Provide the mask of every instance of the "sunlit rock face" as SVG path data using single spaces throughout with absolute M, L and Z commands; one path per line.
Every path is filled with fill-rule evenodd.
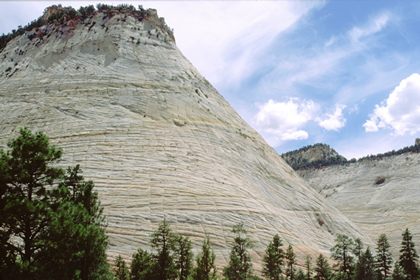
M 325 197 L 351 220 L 361 228 L 363 232 L 369 235 L 372 240 L 376 241 L 381 233 L 387 234 L 394 256 L 398 257 L 402 239 L 401 234 L 407 227 L 413 235 L 413 241 L 417 243 L 420 241 L 420 190 L 419 186 L 420 178 L 420 153 L 406 153 L 401 155 L 386 157 L 380 160 L 370 160 L 339 166 L 332 166 L 320 169 L 303 170 L 298 172 L 314 189 Z
M 55 145 L 63 148 L 62 166 L 80 164 L 84 170 L 85 179 L 94 180 L 107 216 L 110 239 L 109 255 L 113 258 L 119 253 L 128 259 L 138 247 L 149 249 L 150 235 L 165 218 L 174 231 L 190 237 L 196 252 L 200 249 L 205 236 L 209 234 L 219 268 L 227 263 L 233 237 L 231 230 L 233 225 L 243 222 L 254 247 L 250 250 L 255 269 L 260 269 L 262 255 L 269 241 L 278 232 L 286 244 L 292 244 L 298 255 L 328 253 L 333 244 L 336 234 L 343 233 L 369 241 L 356 226 L 298 176 L 262 138 L 240 117 L 211 85 L 189 62 L 177 48 L 171 32 L 151 10 L 150 15 L 141 20 L 131 15 L 117 12 L 107 16 L 100 12 L 83 22 L 71 21 L 55 26 L 48 26 L 13 39 L 0 55 L 0 142 L 3 148 L 8 140 L 16 136 L 22 126 L 44 131 Z

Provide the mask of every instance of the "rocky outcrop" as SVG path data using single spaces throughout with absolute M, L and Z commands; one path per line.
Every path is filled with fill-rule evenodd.
M 419 221 L 420 203 L 420 189 L 418 185 L 420 178 L 420 153 L 405 153 L 404 154 L 388 157 L 379 160 L 365 160 L 344 165 L 339 165 L 318 169 L 301 170 L 297 171 L 313 188 L 327 199 L 375 241 L 382 232 L 388 235 L 394 256 L 398 256 L 401 242 L 401 234 L 407 227 L 412 232 L 416 243 L 420 242 L 420 225 Z
M 97 13 L 84 21 L 41 27 L 38 35 L 30 32 L 16 38 L 7 45 L 0 58 L 0 142 L 2 146 L 17 133 L 21 126 L 44 131 L 55 145 L 63 148 L 64 156 L 61 165 L 66 166 L 81 163 L 86 179 L 94 180 L 108 219 L 108 232 L 110 236 L 110 256 L 120 254 L 128 258 L 139 246 L 149 250 L 150 235 L 165 217 L 174 230 L 191 238 L 195 248 L 199 249 L 205 235 L 209 235 L 216 253 L 219 267 L 226 264 L 233 239 L 230 231 L 233 225 L 243 222 L 253 243 L 252 256 L 254 262 L 259 263 L 268 243 L 276 233 L 280 234 L 285 243 L 292 244 L 299 255 L 327 253 L 333 245 L 336 234 L 343 233 L 369 241 L 359 229 L 318 193 L 309 187 L 253 129 L 243 121 L 216 90 L 197 71 L 180 52 L 172 39 L 170 30 L 155 23 L 160 21 L 153 14 L 141 20 L 129 14 L 117 12 L 111 16 Z
M 347 162 L 347 159 L 340 155 L 333 149 L 329 146 L 325 144 L 317 143 L 317 144 L 306 146 L 297 150 L 292 151 L 282 154 L 282 157 L 293 169 L 298 170 L 310 168 L 315 168 L 337 164 L 343 163 Z

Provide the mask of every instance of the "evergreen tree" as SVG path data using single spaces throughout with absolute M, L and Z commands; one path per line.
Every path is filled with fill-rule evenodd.
M 133 254 L 130 268 L 130 280 L 147 280 L 152 278 L 152 272 L 153 262 L 152 255 L 148 252 L 144 250 L 140 249 L 138 249 L 136 253 Z
M 363 247 L 364 247 L 363 243 L 360 238 L 356 238 L 354 241 L 354 243 L 355 243 L 353 252 L 357 259 L 357 260 L 362 256 L 363 252 Z
M 392 266 L 392 257 L 390 251 L 390 244 L 389 244 L 387 236 L 385 234 L 381 234 L 378 239 L 377 241 L 376 254 L 375 263 L 376 273 L 378 280 L 388 279 Z
M 127 265 L 124 259 L 123 259 L 120 254 L 116 259 L 115 262 L 115 270 L 114 268 L 115 274 L 115 278 L 118 280 L 129 280 L 129 273 Z
M 8 143 L 10 150 L 6 153 L 0 150 L 0 240 L 6 242 L 0 245 L 0 250 L 4 250 L 7 254 L 0 256 L 0 266 L 4 266 L 1 270 L 0 275 L 8 274 L 8 279 L 105 279 L 110 277 L 109 270 L 106 260 L 107 237 L 104 230 L 104 219 L 97 195 L 93 190 L 93 182 L 85 182 L 79 166 L 68 169 L 67 173 L 62 169 L 49 166 L 59 161 L 62 151 L 50 145 L 48 137 L 41 132 L 34 134 L 27 128 L 22 128 L 19 136 Z
M 284 263 L 284 252 L 282 248 L 283 244 L 281 239 L 277 233 L 270 242 L 266 249 L 265 254 L 263 258 L 264 263 L 263 268 L 263 274 L 267 279 L 274 280 L 280 280 L 282 273 L 282 267 Z
M 296 280 L 307 280 L 307 275 L 305 275 L 305 274 L 301 268 L 299 268 L 296 272 L 294 278 Z
M 171 229 L 165 219 L 159 226 L 158 230 L 152 234 L 151 245 L 157 252 L 153 255 L 154 260 L 153 273 L 153 279 L 163 280 L 176 279 L 178 276 L 178 272 L 175 266 L 174 255 L 173 250 L 174 250 L 176 235 L 172 233 Z
M 351 280 L 354 268 L 354 258 L 352 254 L 355 244 L 352 239 L 345 235 L 339 234 L 336 239 L 336 245 L 331 249 L 332 253 L 331 258 L 336 261 L 337 273 L 340 278 L 344 280 Z
M 312 267 L 311 269 L 312 262 L 312 258 L 310 256 L 306 256 L 305 264 L 306 270 L 306 280 L 311 280 L 312 272 Z
M 360 256 L 358 261 L 356 265 L 354 280 L 375 280 L 374 259 L 372 254 L 370 250 L 370 248 L 367 248 L 365 252 Z
M 314 268 L 315 274 L 314 279 L 317 280 L 330 280 L 332 275 L 330 266 L 329 265 L 327 260 L 322 253 L 317 257 L 315 269 Z
M 412 236 L 407 227 L 407 229 L 402 233 L 402 242 L 401 246 L 400 253 L 399 263 L 402 268 L 404 273 L 407 280 L 416 280 L 419 275 L 419 270 L 417 260 L 418 262 L 418 256 L 416 251 L 414 247 L 415 247 L 414 243 L 412 240 Z
M 294 253 L 292 245 L 289 245 L 287 249 L 285 255 L 286 267 L 285 276 L 286 274 L 286 279 L 293 280 L 295 275 L 295 271 L 296 257 L 295 253 Z
M 174 253 L 175 257 L 175 268 L 178 270 L 179 280 L 186 280 L 188 276 L 192 273 L 192 267 L 193 269 L 192 263 L 193 255 L 191 251 L 192 247 L 191 242 L 188 237 L 185 237 L 178 235 L 175 239 Z
M 234 226 L 232 232 L 237 235 L 234 239 L 234 245 L 232 249 L 230 254 L 230 258 L 228 266 L 223 269 L 223 273 L 227 280 L 243 280 L 247 279 L 251 277 L 252 271 L 252 265 L 249 252 L 247 250 L 251 245 L 249 239 L 245 237 L 246 231 L 242 223 Z
M 212 280 L 216 278 L 215 254 L 211 249 L 209 237 L 207 236 L 204 241 L 202 246 L 202 250 L 198 255 L 196 258 L 197 267 L 194 269 L 193 278 L 195 280 Z
M 392 274 L 392 280 L 404 280 L 406 279 L 404 273 L 404 272 L 398 261 L 396 263 L 395 261 L 394 268 Z

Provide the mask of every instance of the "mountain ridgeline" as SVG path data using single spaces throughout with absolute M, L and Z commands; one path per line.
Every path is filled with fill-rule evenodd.
M 286 162 L 295 170 L 300 170 L 314 168 L 320 168 L 334 165 L 338 165 L 373 160 L 380 160 L 384 158 L 390 157 L 407 153 L 420 153 L 420 146 L 417 140 L 415 145 L 405 147 L 398 150 L 393 150 L 389 152 L 366 156 L 358 159 L 353 158 L 348 160 L 343 156 L 338 154 L 337 152 L 328 145 L 319 143 L 302 147 L 302 148 L 284 153 L 281 155 Z

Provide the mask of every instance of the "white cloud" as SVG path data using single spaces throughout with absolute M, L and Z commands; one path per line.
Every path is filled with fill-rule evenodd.
M 314 118 L 318 106 L 312 101 L 301 100 L 296 98 L 291 98 L 285 102 L 277 102 L 271 99 L 266 103 L 260 106 L 259 110 L 254 119 L 254 125 L 262 134 L 269 134 L 276 137 L 277 140 L 292 140 L 305 139 L 309 136 L 307 132 L 301 129 L 307 122 Z
M 337 104 L 333 113 L 331 114 L 327 113 L 324 117 L 318 120 L 318 124 L 322 127 L 327 130 L 332 130 L 337 131 L 341 128 L 345 126 L 346 122 L 346 118 L 345 120 L 343 113 L 343 109 L 347 107 L 346 106 L 341 104 Z
M 365 38 L 375 34 L 379 32 L 386 26 L 390 19 L 390 14 L 386 12 L 380 14 L 368 23 L 366 26 L 362 27 L 355 27 L 350 30 L 349 35 L 350 38 L 353 44 L 359 44 L 361 40 Z
M 413 134 L 420 131 L 420 74 L 415 73 L 400 82 L 399 86 L 397 86 L 382 105 L 376 105 L 374 111 L 370 116 L 370 119 L 365 122 L 364 126 L 366 132 L 374 132 L 385 128 L 392 129 L 396 135 Z
M 181 6 L 177 1 L 153 1 L 143 3 L 149 7 L 157 7 L 160 16 L 163 16 L 170 27 L 174 28 L 178 47 L 199 71 L 216 87 L 239 84 L 252 74 L 258 68 L 259 62 L 258 58 L 280 33 L 291 27 L 310 10 L 322 4 L 320 1 L 301 3 L 294 1 L 195 1 L 183 2 Z

